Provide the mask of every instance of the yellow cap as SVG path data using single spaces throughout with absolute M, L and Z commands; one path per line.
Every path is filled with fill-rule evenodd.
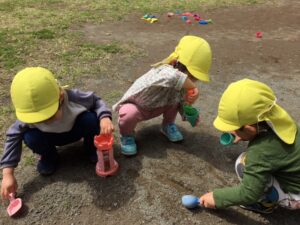
M 17 118 L 21 121 L 27 123 L 35 123 L 43 121 L 48 119 L 56 113 L 58 108 L 59 102 L 59 87 L 53 75 L 49 70 L 39 67 L 30 67 L 24 69 L 17 73 L 12 82 L 10 91 L 13 104 L 15 108 Z
M 214 121 L 214 125 L 218 130 L 226 132 L 227 131 L 234 131 L 245 125 L 250 125 L 258 123 L 256 122 L 266 121 L 281 140 L 288 144 L 294 143 L 297 130 L 296 124 L 287 112 L 276 103 L 276 98 L 271 88 L 263 83 L 254 80 L 244 79 L 230 84 L 221 97 L 218 110 L 218 116 Z
M 176 50 L 172 53 L 165 59 L 161 62 L 154 65 L 156 66 L 162 64 L 168 64 L 175 60 L 179 61 L 181 63 L 186 66 L 191 75 L 197 79 L 208 82 L 210 81 L 209 74 L 210 66 L 211 68 L 212 55 L 210 47 L 207 41 L 199 37 L 195 36 L 184 36 L 179 42 L 175 49 Z

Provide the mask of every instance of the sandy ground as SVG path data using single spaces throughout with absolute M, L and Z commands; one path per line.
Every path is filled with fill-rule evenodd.
M 193 34 L 205 38 L 211 45 L 213 53 L 213 61 L 210 84 L 199 83 L 201 98 L 195 106 L 201 110 L 202 120 L 200 126 L 193 128 L 178 118 L 177 122 L 186 139 L 180 144 L 169 143 L 159 132 L 160 118 L 145 122 L 139 125 L 137 131 L 137 142 L 140 153 L 135 157 L 127 158 L 119 154 L 120 148 L 117 140 L 114 146 L 117 160 L 121 167 L 116 177 L 100 178 L 95 174 L 94 166 L 83 160 L 81 144 L 77 143 L 60 150 L 63 163 L 55 175 L 48 177 L 40 177 L 33 166 L 19 167 L 17 171 L 19 186 L 19 196 L 24 200 L 24 207 L 20 215 L 15 218 L 8 218 L 3 207 L 0 213 L 0 224 L 117 224 L 149 224 L 158 225 L 181 224 L 185 225 L 196 224 L 267 224 L 294 225 L 299 224 L 299 211 L 290 211 L 278 209 L 271 215 L 265 216 L 242 210 L 238 207 L 233 207 L 223 210 L 208 210 L 204 209 L 188 210 L 181 205 L 181 196 L 185 194 L 201 194 L 218 187 L 238 184 L 234 169 L 235 158 L 246 148 L 242 144 L 231 147 L 222 147 L 219 143 L 219 133 L 213 128 L 212 123 L 216 115 L 219 98 L 229 83 L 244 78 L 256 79 L 271 85 L 278 97 L 278 101 L 292 116 L 296 121 L 300 122 L 299 98 L 300 46 L 300 2 L 296 0 L 289 0 L 276 5 L 272 4 L 256 6 L 221 8 L 195 12 L 206 18 L 213 18 L 214 24 L 203 26 L 194 23 L 186 26 L 178 17 L 169 18 L 160 14 L 159 23 L 151 24 L 139 19 L 142 15 L 132 15 L 120 22 L 96 24 L 85 24 L 74 29 L 84 32 L 86 41 L 94 43 L 110 43 L 114 41 L 130 44 L 141 50 L 142 54 L 136 57 L 134 61 L 121 58 L 115 58 L 110 70 L 109 78 L 101 80 L 84 79 L 82 84 L 85 89 L 95 90 L 100 96 L 113 90 L 124 92 L 133 80 L 148 70 L 149 65 L 166 57 L 174 48 L 178 40 L 185 34 Z M 256 38 L 255 32 L 262 31 L 263 38 Z M 103 82 L 107 82 L 103 88 Z

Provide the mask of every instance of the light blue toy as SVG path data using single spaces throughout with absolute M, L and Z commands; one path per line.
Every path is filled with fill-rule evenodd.
M 229 133 L 223 133 L 220 138 L 220 143 L 223 145 L 229 145 L 233 144 L 234 140 L 235 140 L 235 136 L 233 134 Z
M 193 195 L 184 195 L 182 198 L 182 203 L 185 207 L 190 209 L 200 206 L 200 198 L 197 197 Z

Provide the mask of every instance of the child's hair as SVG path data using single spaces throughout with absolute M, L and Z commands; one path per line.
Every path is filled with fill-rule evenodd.
M 173 67 L 184 73 L 187 73 L 188 71 L 187 67 L 183 64 L 176 60 L 173 64 Z

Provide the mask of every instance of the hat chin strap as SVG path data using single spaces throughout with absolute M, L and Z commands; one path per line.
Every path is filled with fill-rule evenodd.
M 271 105 L 266 109 L 261 112 L 257 117 L 257 121 L 260 122 L 266 120 L 264 119 L 267 113 L 271 111 L 274 106 L 276 105 L 277 100 L 276 96 L 275 99 Z

